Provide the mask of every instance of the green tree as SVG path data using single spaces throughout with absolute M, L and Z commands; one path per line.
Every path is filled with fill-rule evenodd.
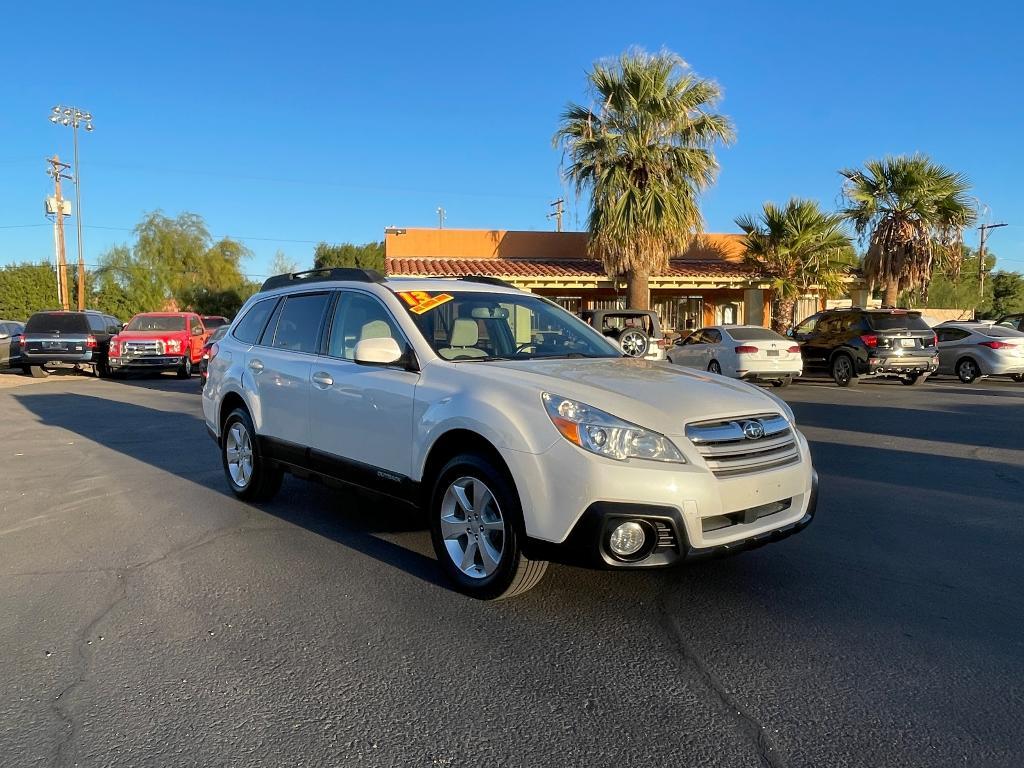
M 748 215 L 737 218 L 736 223 L 745 234 L 746 263 L 769 281 L 772 291 L 772 327 L 782 334 L 795 321 L 793 317 L 797 298 L 817 290 L 830 297 L 841 292 L 854 258 L 852 243 L 842 227 L 843 216 L 823 212 L 815 201 L 793 198 L 781 207 L 767 202 L 758 217 Z
M 926 288 L 903 292 L 900 300 L 904 305 L 927 308 L 942 308 L 979 309 L 992 306 L 992 284 L 990 279 L 986 278 L 984 296 L 980 295 L 979 289 L 977 252 L 966 245 L 961 245 L 962 254 L 957 264 L 949 263 L 939 264 L 933 272 L 932 277 Z M 996 256 L 989 252 L 986 256 L 986 274 L 995 266 Z
M 283 250 L 278 249 L 275 253 L 270 269 L 271 275 L 289 274 L 299 271 L 298 262 L 286 255 Z
M 992 295 L 991 310 L 987 313 L 990 317 L 998 319 L 1007 314 L 1024 312 L 1024 276 L 1019 273 L 1002 271 L 993 273 L 989 282 L 991 286 Z
M 383 272 L 385 267 L 385 247 L 383 242 L 372 242 L 361 245 L 347 243 L 332 245 L 322 242 L 316 246 L 314 254 L 314 268 L 319 269 L 325 268 L 344 267 L 371 269 Z
M 45 263 L 22 263 L 0 267 L 0 319 L 24 321 L 36 311 L 59 307 L 56 284 L 56 272 L 52 265 Z
M 698 194 L 712 183 L 719 167 L 712 148 L 732 141 L 734 133 L 730 119 L 713 111 L 721 96 L 718 84 L 695 76 L 680 57 L 668 52 L 651 54 L 638 50 L 621 55 L 617 60 L 596 63 L 586 79 L 595 108 L 569 103 L 553 141 L 569 158 L 563 173 L 579 193 L 590 193 L 589 248 L 591 255 L 601 260 L 609 277 L 626 276 L 629 307 L 649 309 L 649 277 L 667 269 L 669 258 L 683 251 L 703 227 Z
M 888 157 L 867 162 L 864 169 L 844 169 L 839 172 L 844 178 L 843 194 L 848 204 L 843 213 L 852 223 L 858 235 L 869 244 L 862 263 L 865 275 L 871 283 L 884 286 L 884 304 L 895 307 L 901 291 L 926 289 L 936 266 L 949 266 L 957 275 L 960 263 L 963 230 L 973 224 L 975 215 L 967 195 L 969 184 L 964 176 L 948 170 L 922 155 Z

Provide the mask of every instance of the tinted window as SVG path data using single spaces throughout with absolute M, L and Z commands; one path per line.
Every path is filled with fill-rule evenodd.
M 868 313 L 866 317 L 870 328 L 877 331 L 898 330 L 932 330 L 919 312 L 901 312 L 899 313 Z
M 74 313 L 48 312 L 34 314 L 26 323 L 26 332 L 31 333 L 86 333 L 90 329 L 85 315 Z
M 1022 336 L 1021 332 L 1011 328 L 992 326 L 979 331 L 990 338 L 1003 338 L 1007 337 L 1018 338 Z
M 340 296 L 335 310 L 328 347 L 328 355 L 353 361 L 356 344 L 363 339 L 392 337 L 402 348 L 407 344 L 393 319 L 380 302 L 371 297 L 361 293 L 346 292 Z
M 233 331 L 234 337 L 247 344 L 255 344 L 260 337 L 270 315 L 273 311 L 278 302 L 277 297 L 257 302 L 249 309 Z
M 722 337 L 720 331 L 713 329 L 709 329 L 704 332 L 704 342 L 710 344 L 717 344 L 722 341 Z
M 312 353 L 317 351 L 317 344 L 321 325 L 330 295 L 326 293 L 300 294 L 287 297 L 278 318 L 272 344 L 275 348 Z
M 127 325 L 126 330 L 131 331 L 185 331 L 185 317 L 175 316 L 136 315 Z
M 952 328 L 937 330 L 936 334 L 940 342 L 948 342 L 960 340 L 970 335 L 970 332 L 962 329 Z
M 820 315 L 814 315 L 804 320 L 795 328 L 794 332 L 800 334 L 808 334 L 814 331 L 820 317 Z
M 741 328 L 732 328 L 728 329 L 732 338 L 738 341 L 753 341 L 757 340 L 786 341 L 783 337 L 767 328 L 753 327 L 743 327 Z

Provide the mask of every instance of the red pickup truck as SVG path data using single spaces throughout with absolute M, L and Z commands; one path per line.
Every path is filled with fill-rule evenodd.
M 118 375 L 130 370 L 151 371 L 175 370 L 179 378 L 187 379 L 192 376 L 193 368 L 201 362 L 203 346 L 209 333 L 198 315 L 193 313 L 171 313 L 138 313 L 126 324 L 125 328 L 111 340 L 108 359 L 111 371 Z

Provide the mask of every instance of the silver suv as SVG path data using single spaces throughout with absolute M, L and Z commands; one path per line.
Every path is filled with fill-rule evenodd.
M 225 337 L 210 349 L 203 407 L 208 429 L 219 445 L 228 485 L 239 498 L 264 501 L 277 493 L 284 471 L 357 485 L 426 508 L 439 565 L 462 591 L 485 599 L 521 593 L 539 581 L 551 559 L 618 569 L 656 567 L 781 539 L 806 527 L 815 512 L 817 482 L 806 443 L 784 401 L 749 385 L 710 374 L 626 357 L 601 334 L 551 301 L 486 278 L 451 280 L 386 279 L 370 271 L 336 269 L 272 277 L 243 308 Z

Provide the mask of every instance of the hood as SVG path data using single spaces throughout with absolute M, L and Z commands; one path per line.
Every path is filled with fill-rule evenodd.
M 759 388 L 740 381 L 681 367 L 667 362 L 625 358 L 609 359 L 572 359 L 457 363 L 462 369 L 499 382 L 517 382 L 530 388 L 580 400 L 619 417 L 665 434 L 682 434 L 684 424 L 695 421 L 784 412 L 778 402 Z

